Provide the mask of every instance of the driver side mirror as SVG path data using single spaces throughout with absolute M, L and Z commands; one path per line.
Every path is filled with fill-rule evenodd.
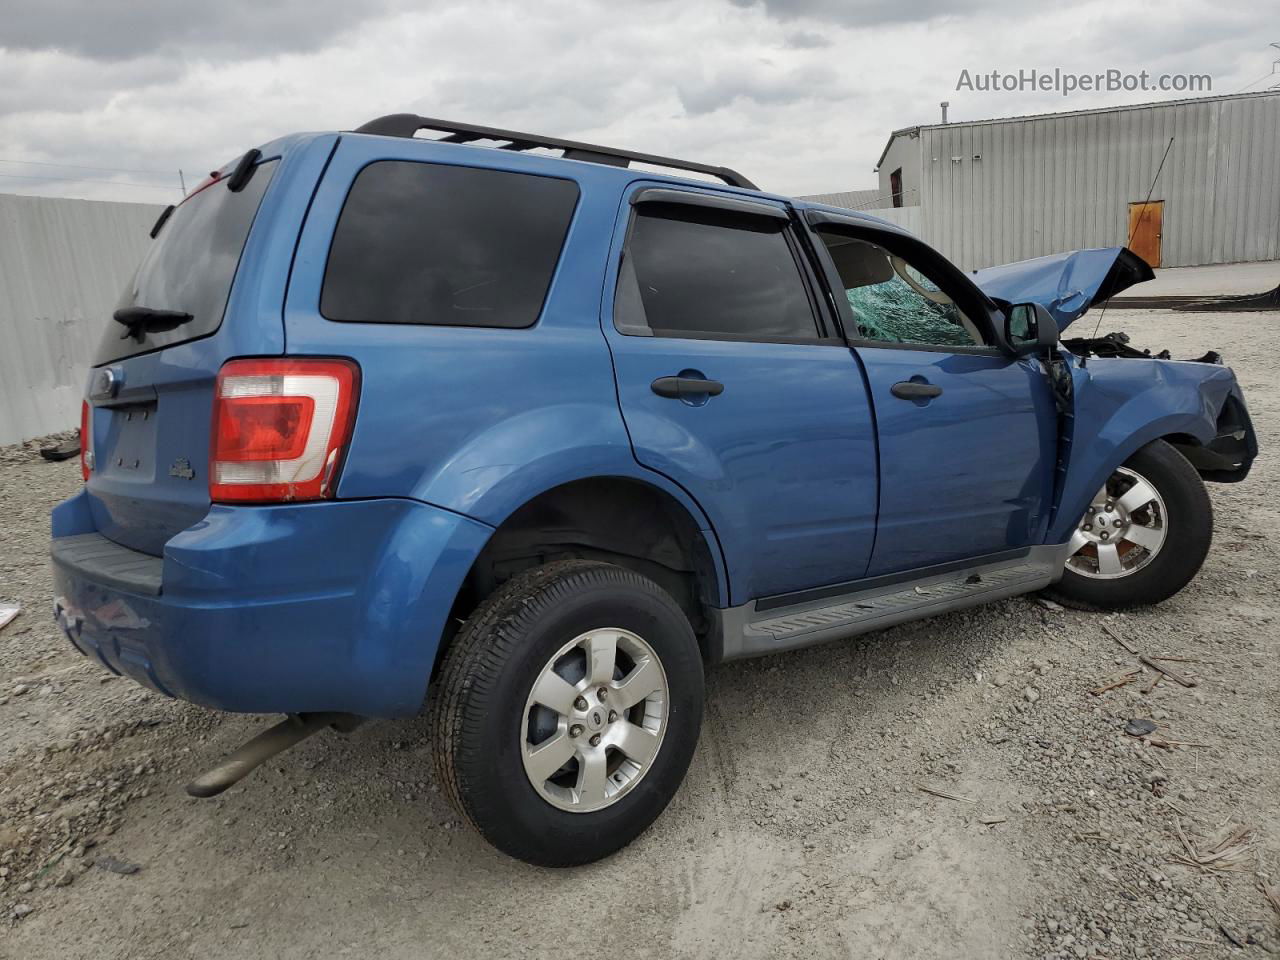
M 1023 303 L 1011 306 L 1006 310 L 1005 329 L 1005 339 L 1016 355 L 1021 356 L 1043 352 L 1056 346 L 1059 339 L 1059 330 L 1055 319 L 1043 305 L 1036 303 Z

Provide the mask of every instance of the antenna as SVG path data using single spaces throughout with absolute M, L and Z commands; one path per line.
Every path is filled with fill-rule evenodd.
M 1132 243 L 1134 237 L 1140 228 L 1149 208 L 1151 198 L 1168 155 L 1175 138 L 1171 136 L 1151 184 L 1141 213 L 1128 237 L 1126 246 Z M 1095 339 L 1111 298 L 1109 296 L 1100 311 L 1093 335 Z
M 1274 75 L 1277 73 L 1277 67 L 1280 66 L 1280 58 L 1272 62 L 1271 74 Z M 1273 42 L 1268 45 L 1280 51 L 1280 42 Z M 1280 89 L 1280 80 L 1271 85 L 1268 89 Z

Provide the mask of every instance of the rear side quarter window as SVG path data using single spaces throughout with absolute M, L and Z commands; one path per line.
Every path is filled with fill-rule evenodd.
M 573 181 L 502 171 L 410 161 L 378 161 L 363 168 L 354 180 L 338 220 L 328 258 L 320 304 L 321 315 L 332 321 L 515 328 L 531 326 L 539 317 L 578 200 L 579 190 Z

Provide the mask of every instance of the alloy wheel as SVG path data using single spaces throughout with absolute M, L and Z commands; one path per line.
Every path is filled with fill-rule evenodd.
M 1098 492 L 1072 535 L 1067 568 L 1074 573 L 1094 579 L 1115 579 L 1131 575 L 1147 566 L 1158 555 L 1166 540 L 1168 529 L 1168 517 L 1164 502 L 1155 486 L 1131 468 L 1119 467 Z
M 636 634 L 619 628 L 599 628 L 580 635 L 563 646 L 538 673 L 525 706 L 521 732 L 522 759 L 528 779 L 542 799 L 565 811 L 587 813 L 608 807 L 630 792 L 653 766 L 667 726 L 669 691 L 664 668 L 650 645 Z

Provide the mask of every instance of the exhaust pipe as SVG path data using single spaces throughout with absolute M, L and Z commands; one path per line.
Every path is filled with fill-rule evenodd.
M 191 797 L 206 798 L 218 795 L 242 779 L 267 760 L 327 727 L 332 727 L 341 733 L 349 733 L 363 723 L 365 718 L 346 713 L 323 712 L 289 715 L 283 721 L 254 737 L 232 753 L 221 763 L 187 784 L 185 790 Z

